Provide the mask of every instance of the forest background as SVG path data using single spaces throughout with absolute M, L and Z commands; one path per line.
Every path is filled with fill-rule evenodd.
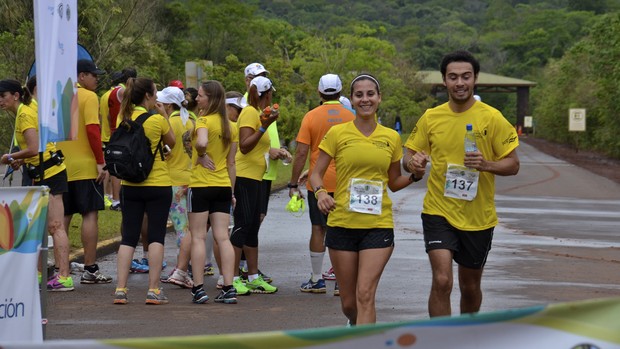
M 382 101 L 379 113 L 384 125 L 392 126 L 397 115 L 402 118 L 405 132 L 409 132 L 426 109 L 446 100 L 434 97 L 416 74 L 419 70 L 438 70 L 441 58 L 445 53 L 458 49 L 470 50 L 480 60 L 482 71 L 537 82 L 530 94 L 530 113 L 534 118 L 537 136 L 561 143 L 574 143 L 579 136 L 579 148 L 595 150 L 620 159 L 620 4 L 620 0 L 374 0 L 359 1 L 343 0 L 78 0 L 78 42 L 89 50 L 98 66 L 110 72 L 134 66 L 140 75 L 153 78 L 161 89 L 172 79 L 185 80 L 185 62 L 208 60 L 213 64 L 204 66 L 208 78 L 221 81 L 227 90 L 245 91 L 243 68 L 251 62 L 261 62 L 266 66 L 277 89 L 273 99 L 281 105 L 280 133 L 285 142 L 294 139 L 304 114 L 319 104 L 317 85 L 320 76 L 329 72 L 339 74 L 344 82 L 343 94 L 349 95 L 348 84 L 360 72 L 372 73 L 381 81 Z M 34 32 L 32 0 L 0 0 L 0 78 L 14 78 L 23 82 L 34 59 Z M 483 101 L 497 108 L 514 124 L 516 120 L 516 93 L 488 93 L 482 95 Z M 577 135 L 568 131 L 568 108 L 587 108 L 587 131 Z M 0 110 L 0 153 L 6 152 L 10 144 L 15 117 Z M 100 80 L 100 95 L 110 86 L 109 75 Z

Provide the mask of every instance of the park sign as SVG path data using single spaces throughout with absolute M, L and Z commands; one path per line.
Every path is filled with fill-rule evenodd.
M 34 0 L 35 47 L 39 125 L 39 152 L 44 152 L 47 142 L 52 142 L 73 139 L 77 138 L 77 121 L 78 117 L 77 98 L 77 0 Z
M 586 131 L 586 109 L 582 108 L 570 108 L 569 111 L 569 131 L 577 131 L 581 132 Z

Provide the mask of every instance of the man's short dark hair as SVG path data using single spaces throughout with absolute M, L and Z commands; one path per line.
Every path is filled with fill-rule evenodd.
M 341 93 L 339 92 L 332 94 L 327 95 L 319 92 L 321 99 L 325 101 L 330 101 L 339 100 Z
M 478 61 L 469 51 L 463 50 L 458 50 L 447 54 L 443 57 L 441 62 L 440 69 L 443 78 L 445 78 L 447 67 L 450 63 L 457 62 L 466 62 L 471 64 L 473 68 L 475 77 L 477 77 L 479 73 L 480 69 L 480 65 Z

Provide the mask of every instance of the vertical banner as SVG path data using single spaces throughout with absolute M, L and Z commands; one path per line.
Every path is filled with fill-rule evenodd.
M 77 97 L 77 72 L 77 0 L 34 0 L 35 47 L 39 120 L 39 152 L 43 152 L 48 142 L 60 141 L 77 138 L 77 120 L 78 116 Z
M 5 341 L 18 341 L 43 342 L 41 319 L 41 309 L 37 271 L 38 255 L 46 225 L 49 191 L 48 187 L 16 187 L 14 188 L 0 188 L 0 274 L 2 278 L 0 285 L 0 340 Z

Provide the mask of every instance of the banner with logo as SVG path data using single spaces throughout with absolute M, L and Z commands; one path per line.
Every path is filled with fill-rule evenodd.
M 39 127 L 39 152 L 44 152 L 46 143 L 51 142 L 73 139 L 77 137 L 78 104 L 77 95 L 77 0 L 34 0 L 35 46 Z
M 42 342 L 41 308 L 37 273 L 38 255 L 46 225 L 49 191 L 48 187 L 15 187 L 13 188 L 0 188 L 0 322 L 0 348 L 3 341 L 17 341 Z
M 4 349 L 17 348 L 139 348 L 181 348 L 255 349 L 264 348 L 278 349 L 289 348 L 357 349 L 363 348 L 420 349 L 454 348 L 465 349 L 513 349 L 534 348 L 557 349 L 620 349 L 620 298 L 576 302 L 520 309 L 407 322 L 388 323 L 351 327 L 341 327 L 288 331 L 200 336 L 97 340 L 54 341 L 36 345 L 27 345 L 16 343 L 0 343 Z

